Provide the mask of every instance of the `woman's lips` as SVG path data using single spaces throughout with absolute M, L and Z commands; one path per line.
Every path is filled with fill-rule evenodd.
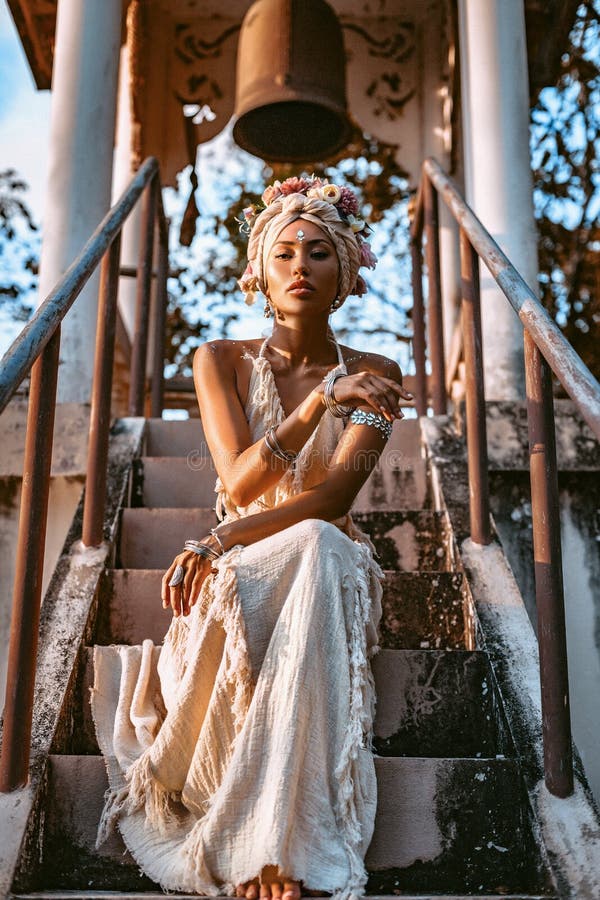
M 314 292 L 314 288 L 307 282 L 299 281 L 291 284 L 288 289 L 288 292 L 293 294 L 297 296 L 307 296 L 313 292 Z

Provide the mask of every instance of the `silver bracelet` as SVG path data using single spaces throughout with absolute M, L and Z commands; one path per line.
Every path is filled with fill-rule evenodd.
M 219 545 L 219 546 L 221 550 L 221 555 L 225 552 L 225 548 L 220 537 L 216 528 L 217 527 L 210 529 L 210 534 L 213 535 Z
M 218 553 L 212 548 L 204 543 L 192 540 L 187 540 L 184 545 L 184 550 L 192 552 L 199 556 L 211 559 L 218 559 L 222 555 Z
M 291 451 L 287 451 L 282 448 L 275 434 L 276 426 L 272 426 L 266 430 L 264 437 L 265 443 L 270 452 L 277 458 L 287 462 L 292 462 L 297 459 L 298 453 Z
M 350 416 L 350 421 L 354 424 L 364 424 L 376 427 L 384 434 L 386 438 L 389 438 L 392 432 L 392 427 L 393 423 L 389 422 L 383 415 L 358 409 L 355 409 Z
M 334 389 L 335 383 L 338 378 L 344 377 L 344 373 L 336 372 L 333 369 L 323 380 L 325 385 L 324 390 L 324 399 L 326 407 L 331 414 L 338 418 L 342 418 L 351 414 L 353 407 L 341 405 L 335 400 Z

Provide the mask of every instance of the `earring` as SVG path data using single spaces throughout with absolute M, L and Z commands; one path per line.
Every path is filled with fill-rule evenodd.
M 264 310 L 264 317 L 268 319 L 272 316 L 272 309 L 268 300 L 265 301 Z
M 336 296 L 332 302 L 330 308 L 330 312 L 332 313 L 336 311 L 342 304 L 342 302 L 339 297 L 340 296 Z

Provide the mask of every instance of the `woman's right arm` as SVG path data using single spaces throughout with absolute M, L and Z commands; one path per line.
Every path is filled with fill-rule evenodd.
M 201 345 L 195 353 L 193 368 L 195 385 L 205 437 L 219 476 L 228 494 L 237 506 L 245 506 L 280 480 L 289 464 L 276 458 L 268 449 L 262 437 L 253 443 L 242 403 L 237 390 L 233 352 L 239 353 L 230 342 L 214 341 Z M 322 385 L 318 385 L 277 429 L 278 440 L 287 451 L 298 452 L 309 438 L 325 410 Z

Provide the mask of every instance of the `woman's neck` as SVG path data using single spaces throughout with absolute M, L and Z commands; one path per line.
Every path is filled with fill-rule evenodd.
M 327 323 L 314 323 L 313 327 L 303 327 L 297 328 L 275 322 L 272 334 L 267 340 L 268 347 L 286 359 L 291 367 L 309 363 L 320 365 L 325 365 L 337 359 L 335 344 Z

